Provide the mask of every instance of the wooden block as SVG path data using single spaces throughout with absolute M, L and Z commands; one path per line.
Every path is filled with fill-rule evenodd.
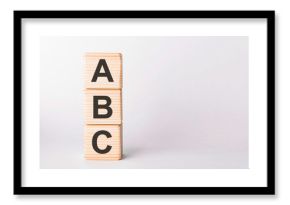
M 120 53 L 86 53 L 85 58 L 85 103 L 84 107 L 85 113 L 85 159 L 106 160 L 120 160 L 122 156 L 122 98 L 122 58 Z
M 121 96 L 121 90 L 86 90 L 85 93 L 85 106 L 84 104 L 85 112 L 85 123 L 88 124 L 121 124 L 122 122 Z M 105 116 L 109 114 L 109 113 L 111 109 L 112 114 L 108 117 L 109 116 Z M 111 101 L 110 105 L 108 105 L 110 101 Z
M 119 125 L 86 125 L 85 128 L 85 141 L 84 145 L 85 151 L 85 158 L 87 159 L 100 160 L 120 160 L 122 157 L 122 133 L 121 126 Z
M 120 53 L 86 53 L 85 56 L 85 88 L 88 89 L 121 89 L 122 87 L 122 57 Z

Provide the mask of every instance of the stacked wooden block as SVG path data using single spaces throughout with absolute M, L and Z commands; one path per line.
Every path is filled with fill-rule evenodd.
M 85 58 L 85 124 L 85 159 L 106 160 L 118 160 L 122 158 L 122 56 L 118 53 L 86 53 Z

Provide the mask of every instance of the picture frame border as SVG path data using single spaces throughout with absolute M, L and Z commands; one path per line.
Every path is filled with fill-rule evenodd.
M 14 194 L 17 195 L 101 195 L 210 195 L 218 195 L 222 194 L 231 195 L 258 195 L 271 195 L 275 194 L 275 11 L 181 11 L 42 11 L 14 11 L 14 88 L 13 92 L 14 100 Z M 22 56 L 21 52 L 22 46 L 22 35 L 21 31 L 22 25 L 22 19 L 29 18 L 53 18 L 132 18 L 144 19 L 157 18 L 176 18 L 180 19 L 187 18 L 219 18 L 226 19 L 231 18 L 238 19 L 261 18 L 267 20 L 267 186 L 265 187 L 23 187 L 21 182 L 22 180 L 22 163 L 21 156 L 22 151 L 21 147 L 22 141 L 22 100 L 22 94 L 21 90 L 22 86 L 22 67 L 21 69 Z

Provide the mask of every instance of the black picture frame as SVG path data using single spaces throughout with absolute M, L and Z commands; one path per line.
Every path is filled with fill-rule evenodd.
M 106 195 L 110 194 L 119 195 L 184 195 L 188 195 L 197 194 L 201 195 L 208 194 L 214 195 L 225 194 L 229 195 L 232 194 L 239 195 L 244 194 L 251 195 L 255 194 L 264 195 L 275 194 L 275 11 L 14 11 L 14 194 L 19 195 L 27 195 L 31 194 L 36 195 L 45 195 L 49 194 L 60 195 L 86 195 L 97 194 Z M 22 19 L 40 18 L 42 19 L 51 18 L 136 18 L 140 19 L 153 18 L 220 18 L 227 19 L 232 18 L 236 19 L 261 18 L 267 20 L 267 130 L 267 187 L 22 187 L 22 162 L 21 158 L 22 130 L 22 123 L 21 118 L 22 116 L 21 101 L 23 93 L 21 91 L 22 86 L 21 75 L 22 71 L 21 67 L 22 57 L 21 51 L 22 45 L 21 38 L 22 40 L 21 27 L 22 20 Z

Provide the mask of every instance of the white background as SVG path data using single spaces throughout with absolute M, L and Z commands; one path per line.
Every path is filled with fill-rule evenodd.
M 275 1 L 209 1 L 205 0 L 199 3 L 190 1 L 179 1 L 175 3 L 168 1 L 165 3 L 154 1 L 139 2 L 121 1 L 112 1 L 100 2 L 94 1 L 94 4 L 88 4 L 84 1 L 78 3 L 54 1 L 39 2 L 33 1 L 12 1 L 8 3 L 1 2 L 0 22 L 2 27 L 1 30 L 1 60 L 2 64 L 1 71 L 1 92 L 3 97 L 1 99 L 1 127 L 2 131 L 1 154 L 1 200 L 6 204 L 39 204 L 43 203 L 48 204 L 94 204 L 98 203 L 109 204 L 146 204 L 155 202 L 159 204 L 174 204 L 179 203 L 190 204 L 194 203 L 201 204 L 284 204 L 289 203 L 289 193 L 290 169 L 288 156 L 290 155 L 289 146 L 289 118 L 290 110 L 289 106 L 290 102 L 289 89 L 290 85 L 289 78 L 290 71 L 289 56 L 289 40 L 290 32 L 288 24 L 290 19 L 289 8 L 286 1 L 273 3 Z M 276 134 L 277 150 L 277 171 L 276 180 L 277 196 L 172 196 L 168 197 L 162 196 L 147 197 L 135 196 L 114 196 L 116 197 L 94 196 L 24 196 L 18 197 L 12 195 L 13 164 L 12 135 L 12 109 L 13 103 L 12 99 L 13 91 L 12 93 L 13 39 L 13 9 L 101 9 L 197 9 L 201 10 L 226 9 L 241 10 L 252 9 L 275 9 L 277 13 L 276 16 L 276 32 L 277 36 L 276 40 L 277 64 L 276 62 L 277 86 L 277 130 Z
M 178 37 L 174 36 L 144 37 L 137 36 L 125 37 L 68 37 L 42 36 L 40 40 L 40 68 L 40 96 L 40 134 L 36 136 L 40 138 L 40 169 L 75 169 L 79 168 L 108 169 L 167 169 L 249 169 L 248 159 L 249 148 L 249 131 L 248 127 L 249 119 L 249 79 L 249 60 L 249 38 L 245 36 L 184 36 Z M 121 52 L 123 56 L 123 149 L 124 159 L 117 161 L 105 161 L 85 160 L 83 156 L 84 108 L 84 69 L 83 54 L 88 51 Z M 98 22 L 91 26 L 98 28 Z M 260 91 L 257 96 L 262 96 Z

